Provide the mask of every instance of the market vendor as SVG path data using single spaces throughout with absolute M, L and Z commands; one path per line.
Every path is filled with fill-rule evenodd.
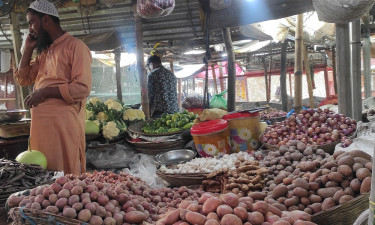
M 29 27 L 29 33 L 24 45 L 24 51 L 18 68 L 14 73 L 15 81 L 21 86 L 27 86 L 34 83 L 34 91 L 26 97 L 25 104 L 31 111 L 31 136 L 30 143 L 31 149 L 40 151 L 44 153 L 48 161 L 47 170 L 63 171 L 67 173 L 78 174 L 85 172 L 85 101 L 91 90 L 91 83 L 92 79 L 91 68 L 92 57 L 89 48 L 81 41 L 71 36 L 61 28 L 58 13 L 53 4 L 45 0 L 38 0 L 30 4 L 26 16 Z M 34 49 L 36 49 L 37 57 L 31 61 Z
M 162 65 L 160 57 L 154 55 L 149 57 L 147 61 L 147 65 L 151 71 L 148 77 L 148 89 L 151 118 L 158 118 L 164 113 L 172 114 L 178 112 L 179 108 L 177 98 L 177 79 L 175 75 L 171 71 L 167 69 Z

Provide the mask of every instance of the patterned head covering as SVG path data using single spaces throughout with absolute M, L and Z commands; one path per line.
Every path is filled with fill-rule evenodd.
M 50 2 L 46 0 L 36 0 L 30 4 L 29 8 L 41 13 L 42 13 L 54 16 L 58 18 L 59 18 L 58 12 L 53 3 Z

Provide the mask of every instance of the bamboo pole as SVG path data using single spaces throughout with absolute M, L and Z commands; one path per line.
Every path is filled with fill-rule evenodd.
M 335 94 L 338 94 L 337 83 L 337 77 L 336 66 L 337 68 L 336 61 L 336 51 L 335 47 L 332 47 L 332 64 L 333 74 L 333 78 L 334 88 Z
M 218 63 L 219 67 L 219 72 L 220 88 L 220 89 L 222 93 L 225 89 L 224 80 L 223 69 L 222 62 L 220 62 Z M 223 96 L 226 97 L 226 94 Z
M 271 71 L 272 67 L 272 57 L 271 55 L 269 63 L 269 67 L 268 72 L 269 70 L 268 82 L 269 86 L 268 84 L 268 92 L 269 100 L 271 100 L 271 79 L 272 71 L 271 73 L 272 69 Z
M 329 90 L 329 82 L 327 66 L 326 64 L 324 71 L 324 77 L 325 85 L 326 97 L 328 97 L 330 95 Z
M 122 96 L 121 79 L 121 69 L 120 65 L 121 57 L 121 49 L 119 48 L 114 51 L 115 57 L 116 75 L 117 94 L 117 98 L 120 102 L 124 102 L 122 100 Z
M 235 111 L 236 83 L 236 78 L 235 61 L 235 57 L 233 48 L 231 35 L 230 28 L 224 28 L 223 31 L 223 37 L 225 44 L 226 50 L 228 57 L 228 62 L 227 66 L 228 74 L 228 89 L 227 108 L 228 112 L 230 112 Z
M 147 75 L 145 70 L 144 61 L 143 39 L 142 22 L 142 18 L 138 15 L 137 10 L 134 10 L 135 26 L 136 43 L 137 55 L 137 69 L 139 77 L 141 89 L 141 99 L 142 109 L 144 112 L 147 119 L 150 119 L 150 112 L 148 95 L 147 80 Z
M 295 44 L 295 68 L 294 77 L 295 95 L 294 100 L 295 98 L 295 113 L 299 113 L 302 108 L 302 74 L 303 64 L 302 60 L 303 40 L 303 16 L 304 15 L 300 14 L 297 17 L 297 22 Z
M 21 57 L 21 53 L 20 51 L 22 43 L 21 36 L 19 21 L 17 13 L 13 12 L 10 12 L 10 24 L 12 39 L 13 48 L 14 56 L 14 70 L 17 66 L 18 67 Z M 23 109 L 25 108 L 24 101 L 25 97 L 30 93 L 29 89 L 27 87 L 23 87 L 16 85 L 16 104 L 17 108 L 21 108 Z
M 364 73 L 364 86 L 365 98 L 369 98 L 372 96 L 371 83 L 371 57 L 370 53 L 371 49 L 370 32 L 369 30 L 365 30 L 363 41 L 363 53 Z
M 311 74 L 310 65 L 308 57 L 308 52 L 306 44 L 305 46 L 303 46 L 304 63 L 305 67 L 305 72 L 307 80 L 308 87 L 309 101 L 310 108 L 315 108 L 313 92 L 313 88 Z
M 291 73 L 289 73 L 289 84 L 290 92 L 290 96 L 293 97 L 292 81 L 291 77 Z
M 267 67 L 265 57 L 263 57 L 262 60 L 264 68 L 265 81 L 266 91 L 266 101 L 269 102 L 270 100 L 269 91 L 268 93 L 269 87 L 268 78 Z
M 362 117 L 362 101 L 361 78 L 361 34 L 360 19 L 351 22 L 351 60 L 351 71 L 352 103 L 352 115 L 355 120 L 361 121 Z
M 280 74 L 280 86 L 281 96 L 283 111 L 288 111 L 288 106 L 287 87 L 286 83 L 287 63 L 286 59 L 287 57 L 287 49 L 288 41 L 286 40 L 284 40 L 283 44 L 282 42 L 280 65 L 281 63 Z
M 217 85 L 216 74 L 214 64 L 211 64 L 211 67 L 213 79 L 215 94 L 218 94 L 218 89 Z

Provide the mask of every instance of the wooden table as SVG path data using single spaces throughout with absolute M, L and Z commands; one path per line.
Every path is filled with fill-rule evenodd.
M 26 150 L 27 150 L 28 146 L 28 136 L 22 136 L 24 137 L 19 137 L 15 138 L 7 139 L 0 138 L 0 158 L 12 159 L 14 160 L 17 156 L 17 155 Z

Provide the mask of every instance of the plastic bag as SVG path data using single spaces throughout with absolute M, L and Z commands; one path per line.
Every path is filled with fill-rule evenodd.
M 133 150 L 122 145 L 116 145 L 116 147 L 112 149 L 108 149 L 107 151 L 99 151 L 92 149 L 88 149 L 86 153 L 86 157 L 87 161 L 88 162 L 92 163 L 96 168 L 102 169 L 106 169 L 123 168 L 128 167 L 131 162 L 132 162 L 132 158 L 134 157 L 135 153 Z
M 227 91 L 226 89 L 224 92 L 217 94 L 215 94 L 212 98 L 210 102 L 210 108 L 216 108 L 223 109 L 227 109 L 227 101 L 223 96 Z
M 189 109 L 202 108 L 203 106 L 203 97 L 198 95 L 192 95 L 194 96 L 189 96 L 185 98 L 185 99 L 182 103 L 182 108 L 187 109 L 185 110 Z
M 228 114 L 228 112 L 224 110 L 216 108 L 212 109 L 207 109 L 203 110 L 202 114 L 198 117 L 197 122 L 202 122 L 212 120 L 218 119 L 222 119 L 223 116 Z
M 159 17 L 166 16 L 170 14 L 173 10 L 175 6 L 175 0 L 137 0 L 137 11 L 139 15 L 143 18 L 149 19 Z
M 124 169 L 123 171 L 128 173 L 136 177 L 142 178 L 143 181 L 152 188 L 159 188 L 166 187 L 167 183 L 159 177 L 156 173 L 157 169 L 157 165 L 153 157 L 145 154 L 136 154 L 133 158 L 131 163 L 129 165 L 129 169 Z

